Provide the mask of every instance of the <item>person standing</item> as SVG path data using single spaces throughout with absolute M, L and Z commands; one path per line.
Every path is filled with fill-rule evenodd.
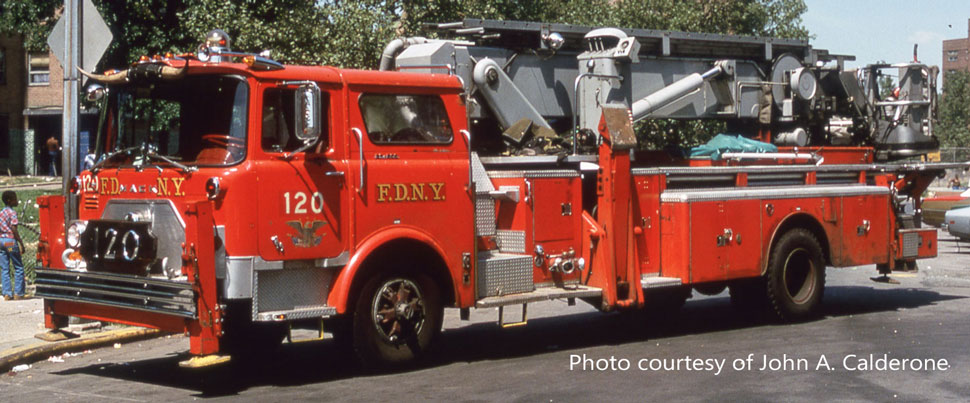
M 57 139 L 52 135 L 47 139 L 46 144 L 50 161 L 49 172 L 49 176 L 57 176 L 56 171 L 56 162 L 59 156 L 60 147 Z
M 16 193 L 12 191 L 4 191 L 2 195 L 2 202 L 7 206 L 0 211 L 0 276 L 2 276 L 2 292 L 4 300 L 17 299 L 23 299 L 25 295 L 24 270 L 21 254 L 25 252 L 25 247 L 17 229 L 18 222 L 17 215 L 13 208 L 19 205 Z M 14 273 L 14 284 L 11 288 L 10 270 L 12 266 Z

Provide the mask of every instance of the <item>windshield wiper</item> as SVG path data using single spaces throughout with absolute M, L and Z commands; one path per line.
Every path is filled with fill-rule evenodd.
M 178 168 L 184 173 L 188 173 L 193 172 L 199 169 L 196 167 L 190 167 L 183 164 L 177 162 L 169 158 L 162 155 L 158 154 L 153 150 L 148 150 L 144 155 L 150 159 L 155 158 L 161 160 Z
M 101 166 L 115 157 L 122 154 L 130 153 L 141 148 L 140 146 L 134 146 L 123 149 L 115 151 L 105 156 L 102 160 L 98 162 L 90 168 L 91 174 L 96 174 L 100 169 Z

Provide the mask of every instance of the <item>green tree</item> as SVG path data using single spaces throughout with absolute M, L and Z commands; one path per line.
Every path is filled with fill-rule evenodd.
M 99 65 L 99 69 L 116 68 L 122 69 L 143 55 L 163 54 L 170 51 L 176 53 L 191 50 L 192 40 L 179 27 L 179 12 L 184 8 L 183 1 L 149 0 L 134 0 L 120 1 L 94 0 L 113 35 L 112 42 Z M 202 39 L 198 38 L 193 42 L 197 43 Z
M 468 18 L 555 22 L 593 26 L 607 26 L 807 39 L 809 35 L 800 18 L 807 8 L 802 0 L 265 0 L 261 1 L 243 0 L 94 0 L 115 37 L 98 69 L 123 68 L 143 55 L 194 52 L 206 33 L 215 28 L 224 29 L 233 39 L 232 48 L 242 51 L 256 52 L 269 49 L 273 58 L 284 63 L 323 64 L 349 68 L 376 68 L 384 46 L 395 36 L 435 35 L 426 30 L 426 24 L 457 21 Z M 42 50 L 62 0 L 0 0 L 0 32 L 26 32 L 25 40 L 33 50 Z M 638 133 L 645 144 L 687 146 L 701 142 L 725 128 L 716 122 L 649 121 L 638 124 Z
M 0 34 L 23 34 L 25 47 L 29 51 L 42 51 L 47 48 L 46 40 L 56 21 L 55 12 L 62 5 L 64 1 L 52 0 L 0 0 Z
M 970 143 L 970 73 L 962 71 L 946 72 L 946 82 L 938 109 L 938 125 L 935 132 L 943 147 L 967 147 Z
M 235 39 L 234 48 L 249 51 L 272 49 L 279 60 L 294 63 L 323 63 L 346 67 L 376 68 L 383 45 L 395 36 L 424 34 L 424 24 L 475 18 L 555 22 L 599 26 L 614 26 L 749 35 L 765 35 L 804 39 L 808 36 L 800 17 L 806 8 L 803 0 L 314 0 L 269 0 L 257 1 L 235 0 L 128 0 L 120 1 L 94 0 L 115 36 L 102 65 L 106 67 L 122 67 L 143 55 L 192 51 L 209 29 L 222 28 Z M 0 32 L 23 32 L 31 50 L 42 50 L 62 0 L 0 0 Z

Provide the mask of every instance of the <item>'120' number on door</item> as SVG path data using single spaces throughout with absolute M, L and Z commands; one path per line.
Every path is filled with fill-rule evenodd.
M 284 202 L 285 214 L 304 214 L 308 213 L 307 208 L 309 203 L 309 208 L 312 213 L 317 214 L 323 213 L 324 199 L 320 192 L 315 192 L 310 195 L 304 192 L 294 192 L 296 193 L 284 192 Z

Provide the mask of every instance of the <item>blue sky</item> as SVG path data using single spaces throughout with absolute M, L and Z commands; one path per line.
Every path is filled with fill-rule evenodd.
M 828 49 L 830 53 L 855 55 L 857 60 L 846 65 L 859 66 L 882 60 L 892 63 L 912 61 L 913 43 L 919 43 L 919 58 L 923 63 L 940 66 L 942 61 L 942 40 L 947 39 L 966 38 L 968 33 L 968 19 L 970 15 L 970 0 L 805 0 L 808 10 L 802 17 L 804 25 L 815 38 L 810 42 L 814 48 Z

